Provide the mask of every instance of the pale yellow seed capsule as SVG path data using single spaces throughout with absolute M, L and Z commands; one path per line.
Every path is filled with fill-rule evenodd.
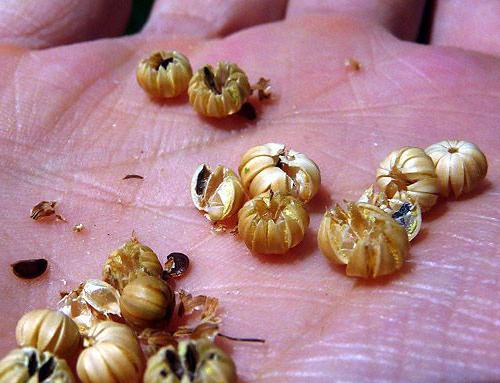
M 266 144 L 257 146 L 250 149 L 243 155 L 238 170 L 244 187 L 248 192 L 250 197 L 254 197 L 266 191 L 271 190 L 276 193 L 295 196 L 305 203 L 309 202 L 318 191 L 321 183 L 321 179 L 319 167 L 313 161 L 303 154 L 287 148 L 282 144 L 268 143 Z
M 487 174 L 488 166 L 487 160 L 483 152 L 475 144 L 464 141 L 452 140 L 447 140 L 432 145 L 427 148 L 426 152 L 432 159 L 436 169 L 436 173 L 439 180 L 441 196 L 447 197 L 452 193 L 457 197 L 474 189 Z
M 161 349 L 148 360 L 147 367 L 144 376 L 144 383 L 183 383 L 192 381 L 202 383 L 231 383 L 236 382 L 236 367 L 233 361 L 229 356 L 207 339 L 198 339 L 200 340 L 180 341 L 177 351 L 173 346 L 168 346 Z
M 127 285 L 124 289 L 120 299 L 120 307 L 123 318 L 132 325 L 139 328 L 154 327 L 165 325 L 165 321 L 169 320 L 172 314 L 175 304 L 175 298 L 173 292 L 167 283 L 158 278 L 145 275 L 138 277 Z
M 24 314 L 18 322 L 16 328 L 16 339 L 19 346 L 24 347 L 28 346 L 37 348 L 41 351 L 48 351 L 60 357 L 65 359 L 69 358 L 75 354 L 81 345 L 81 339 L 78 327 L 72 319 L 61 312 L 44 309 L 39 309 Z
M 126 325 L 108 321 L 104 321 L 99 323 L 90 330 L 84 342 L 85 349 L 81 352 L 77 362 L 77 373 L 80 380 L 84 383 L 135 383 L 140 381 L 144 367 L 144 358 L 138 341 L 132 330 Z
M 194 205 L 199 210 L 205 212 L 208 219 L 215 222 L 224 220 L 232 216 L 237 213 L 245 201 L 246 196 L 241 183 L 237 175 L 230 169 L 220 165 L 213 171 L 205 164 L 200 164 L 196 170 L 192 178 L 191 187 L 191 194 Z
M 432 159 L 427 155 L 423 149 L 415 147 L 404 147 L 390 153 L 380 164 L 376 174 L 377 183 L 390 199 L 399 191 L 406 191 L 410 197 L 414 199 L 420 206 L 423 211 L 429 210 L 437 201 L 439 194 L 439 184 Z
M 141 60 L 136 69 L 136 75 L 138 83 L 146 92 L 152 96 L 160 98 L 172 98 L 186 92 L 192 75 L 192 68 L 186 56 L 176 51 L 158 51 L 151 54 L 148 58 Z
M 205 116 L 221 118 L 238 112 L 252 92 L 248 79 L 244 71 L 235 64 L 221 61 L 214 68 L 210 65 L 207 65 L 198 70 L 191 79 L 188 90 L 189 100 L 195 111 Z
M 301 201 L 291 196 L 285 196 L 271 192 L 267 192 L 256 197 L 246 203 L 241 209 L 238 214 L 238 232 L 248 248 L 254 252 L 264 254 L 284 254 L 290 249 L 299 244 L 303 239 L 309 224 L 309 216 Z
M 318 245 L 324 256 L 335 263 L 347 265 L 346 272 L 348 276 L 371 278 L 391 274 L 400 269 L 409 251 L 409 243 L 408 236 L 404 228 L 400 225 L 388 214 L 376 206 L 365 203 L 349 203 L 346 211 L 337 205 L 334 209 L 326 212 L 322 220 L 318 233 Z
M 140 243 L 136 238 L 132 238 L 122 246 L 110 254 L 103 268 L 102 279 L 117 289 L 120 293 L 127 284 L 138 276 L 146 274 L 157 277 L 161 276 L 163 268 L 157 256 L 151 248 Z
M 47 351 L 43 352 L 31 347 L 23 347 L 25 348 L 15 349 L 8 353 L 0 362 L 0 383 L 74 383 L 75 379 L 70 369 L 65 360 L 57 357 Z

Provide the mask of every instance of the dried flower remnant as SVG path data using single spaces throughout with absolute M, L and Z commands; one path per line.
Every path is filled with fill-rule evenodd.
M 363 203 L 349 203 L 346 211 L 337 205 L 335 208 L 325 213 L 318 232 L 318 245 L 324 256 L 335 263 L 347 265 L 346 272 L 348 276 L 371 278 L 391 274 L 400 269 L 409 251 L 409 243 L 408 236 L 404 228 L 399 224 L 388 214 L 374 205 Z
M 271 86 L 270 84 L 270 80 L 265 78 L 261 77 L 258 82 L 251 86 L 252 90 L 252 91 L 257 90 L 258 94 L 258 98 L 260 101 L 271 98 L 272 92 Z
M 16 339 L 18 344 L 22 347 L 30 346 L 35 347 L 41 351 L 48 351 L 62 358 L 66 359 L 72 357 L 77 351 L 81 343 L 80 333 L 78 328 L 71 318 L 60 312 L 46 309 L 40 309 L 31 311 L 23 315 L 18 322 L 16 328 Z
M 53 216 L 62 221 L 67 222 L 61 215 L 57 214 L 55 209 L 57 202 L 55 201 L 41 201 L 31 209 L 30 214 L 31 218 L 37 221 L 41 219 Z
M 190 294 L 183 290 L 179 290 L 178 293 L 179 299 L 178 316 L 181 317 L 191 315 L 196 311 L 201 312 L 201 318 L 203 322 L 212 323 L 220 323 L 220 319 L 217 315 L 218 303 L 218 299 L 213 297 L 202 295 L 192 296 L 194 295 Z
M 157 256 L 151 248 L 142 244 L 134 237 L 116 250 L 111 253 L 103 267 L 103 280 L 110 284 L 121 292 L 125 286 L 139 275 L 149 275 L 160 278 L 163 270 L 162 266 Z
M 24 347 L 10 351 L 0 362 L 0 382 L 5 383 L 65 383 L 74 383 L 75 379 L 69 367 L 64 359 L 61 359 L 47 351 L 43 352 L 31 347 Z
M 313 161 L 303 154 L 287 148 L 284 144 L 268 143 L 266 144 L 257 146 L 250 149 L 243 155 L 238 170 L 243 186 L 250 196 L 254 197 L 269 190 L 284 195 L 290 195 L 298 197 L 300 200 L 306 203 L 310 201 L 318 191 L 321 183 L 321 177 L 319 168 Z
M 427 155 L 423 149 L 415 147 L 403 147 L 401 149 L 391 152 L 380 164 L 376 174 L 377 185 L 384 191 L 388 198 L 393 198 L 397 192 L 405 192 L 418 203 L 422 211 L 427 211 L 436 203 L 439 195 L 439 182 L 437 177 L 432 159 Z
M 103 281 L 92 279 L 80 284 L 78 288 L 65 295 L 59 302 L 57 306 L 58 310 L 72 318 L 78 326 L 81 333 L 85 334 L 92 327 L 101 321 L 108 320 L 118 320 L 122 317 L 119 304 L 120 296 L 119 292 L 111 285 Z
M 349 58 L 344 61 L 344 66 L 349 70 L 354 71 L 356 72 L 361 70 L 362 68 L 362 67 L 361 63 L 357 60 L 353 58 Z
M 303 239 L 309 224 L 309 216 L 301 201 L 291 196 L 284 196 L 270 191 L 259 196 L 247 202 L 238 213 L 239 220 L 238 225 L 239 234 L 244 241 L 247 247 L 253 252 L 264 254 L 283 254 L 300 243 Z
M 139 175 L 133 174 L 129 174 L 125 176 L 121 179 L 123 180 L 134 179 L 138 179 L 143 180 L 144 178 L 144 177 Z
M 197 209 L 206 213 L 205 217 L 214 222 L 225 220 L 236 214 L 244 202 L 246 197 L 241 182 L 235 173 L 230 169 L 220 165 L 216 167 L 213 172 L 207 164 L 200 164 L 196 170 L 192 178 L 191 185 L 191 195 L 193 203 Z
M 454 140 L 448 140 L 439 142 L 428 147 L 425 151 L 431 158 L 435 166 L 437 176 L 440 186 L 440 192 L 442 196 L 448 197 L 452 192 L 456 198 L 465 193 L 469 192 L 479 185 L 480 181 L 485 178 L 488 169 L 488 165 L 486 157 L 482 151 L 475 144 L 464 141 Z
M 182 253 L 177 252 L 173 252 L 167 256 L 167 260 L 164 265 L 164 270 L 162 274 L 162 279 L 167 280 L 165 279 L 172 278 L 177 278 L 183 276 L 186 272 L 189 267 L 189 260 L 188 256 Z
M 82 232 L 85 228 L 85 226 L 81 223 L 77 224 L 75 224 L 72 229 L 75 233 L 77 233 Z
M 41 258 L 39 259 L 35 259 L 21 260 L 11 264 L 12 270 L 15 275 L 20 278 L 25 279 L 31 279 L 36 278 L 44 274 L 48 266 L 48 260 Z
M 176 51 L 158 51 L 152 53 L 149 57 L 141 61 L 138 65 L 136 71 L 136 75 L 138 83 L 146 92 L 152 96 L 162 98 L 172 98 L 186 92 L 192 75 L 192 69 L 187 57 Z
M 190 102 L 195 111 L 205 116 L 219 118 L 228 116 L 239 111 L 252 92 L 246 73 L 235 64 L 221 61 L 214 67 L 207 65 L 198 70 L 193 76 L 190 81 L 188 91 Z
M 209 340 L 201 339 L 196 341 L 190 340 L 179 342 L 177 349 L 173 346 L 168 346 L 161 349 L 153 356 L 149 358 L 144 376 L 144 383 L 183 382 L 207 382 L 230 383 L 236 382 L 237 377 L 236 372 L 236 367 L 232 359 Z
M 83 383 L 136 383 L 140 381 L 144 365 L 144 359 L 140 345 L 133 331 L 126 325 L 108 321 L 104 321 L 99 323 L 90 330 L 84 341 L 84 350 L 80 353 L 77 363 L 77 375 Z

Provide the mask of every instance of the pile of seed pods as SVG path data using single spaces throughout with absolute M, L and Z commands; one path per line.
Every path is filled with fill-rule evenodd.
M 15 349 L 0 361 L 0 383 L 20 382 L 71 383 L 77 381 L 70 366 L 76 364 L 76 374 L 79 380 L 85 383 L 190 382 L 212 382 L 231 383 L 236 381 L 236 368 L 233 360 L 214 343 L 220 321 L 216 314 L 217 299 L 204 296 L 192 296 L 181 290 L 177 292 L 178 300 L 171 286 L 171 279 L 180 276 L 188 268 L 188 259 L 183 253 L 171 253 L 163 267 L 154 251 L 133 238 L 110 254 L 103 267 L 101 280 L 88 280 L 60 299 L 57 310 L 39 309 L 26 313 L 18 321 L 15 334 L 19 348 Z M 168 328 L 174 315 L 177 323 L 195 311 L 202 311 L 201 320 L 196 327 L 179 326 L 173 330 Z

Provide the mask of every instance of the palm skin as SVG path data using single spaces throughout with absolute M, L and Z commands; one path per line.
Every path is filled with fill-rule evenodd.
M 299 15 L 279 22 L 246 29 L 219 40 L 206 40 L 200 37 L 170 37 L 155 33 L 89 42 L 37 51 L 5 45 L 0 48 L 0 112 L 1 194 L 5 205 L 0 230 L 3 247 L 1 278 L 4 329 L 0 336 L 1 355 L 15 346 L 14 331 L 16 320 L 26 311 L 43 306 L 54 307 L 60 292 L 75 286 L 82 280 L 98 277 L 106 255 L 129 237 L 132 230 L 164 260 L 170 251 L 183 251 L 191 257 L 192 271 L 176 285 L 191 292 L 219 297 L 225 334 L 266 339 L 265 345 L 221 342 L 236 360 L 241 382 L 422 381 L 491 381 L 499 378 L 499 255 L 495 245 L 499 219 L 498 105 L 500 63 L 496 57 L 456 49 L 425 46 L 399 40 L 381 26 L 366 19 L 330 14 L 326 15 Z M 376 166 L 391 150 L 408 145 L 425 147 L 440 140 L 459 138 L 479 144 L 489 159 L 488 179 L 471 195 L 456 201 L 443 201 L 424 217 L 423 231 L 412 244 L 411 256 L 399 275 L 368 282 L 347 278 L 342 267 L 330 265 L 316 247 L 316 232 L 325 207 L 345 199 L 354 200 L 374 181 Z M 279 141 L 314 158 L 322 172 L 322 188 L 309 207 L 312 221 L 304 242 L 285 256 L 253 256 L 236 236 L 214 232 L 210 224 L 192 206 L 188 184 L 198 163 L 223 164 L 237 169 L 241 154 L 253 145 Z M 143 56 L 158 48 L 179 50 L 189 57 L 194 68 L 223 59 L 238 63 L 254 82 L 262 76 L 272 79 L 275 100 L 259 105 L 256 123 L 236 117 L 221 120 L 203 119 L 193 112 L 185 97 L 167 102 L 152 101 L 136 84 L 134 67 Z M 31 283 L 14 278 L 8 265 L 15 260 L 44 256 L 49 260 L 50 272 Z M 68 223 L 42 223 L 29 220 L 29 209 L 40 200 L 57 200 Z M 344 59 L 353 57 L 363 64 L 360 72 L 345 70 Z M 83 222 L 87 230 L 77 234 L 71 231 L 72 224 Z M 141 174 L 145 180 L 121 180 L 125 174 Z

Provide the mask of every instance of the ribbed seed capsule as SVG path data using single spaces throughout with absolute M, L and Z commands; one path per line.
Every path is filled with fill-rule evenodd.
M 377 183 L 390 199 L 399 191 L 406 191 L 410 197 L 414 198 L 418 203 L 423 211 L 429 210 L 437 201 L 439 194 L 439 184 L 432 159 L 427 155 L 423 149 L 415 147 L 404 147 L 390 153 L 380 164 L 376 174 Z
M 124 288 L 120 301 L 120 305 L 121 313 L 125 320 L 132 325 L 139 328 L 156 327 L 163 324 L 170 319 L 175 305 L 175 297 L 172 290 L 167 283 L 158 278 L 145 275 L 138 277 Z
M 271 192 L 267 192 L 256 197 L 246 203 L 241 209 L 238 214 L 238 230 L 241 237 L 249 249 L 254 252 L 264 254 L 284 254 L 290 249 L 299 244 L 303 239 L 309 224 L 309 216 L 301 201 L 291 196 L 285 196 Z
M 486 175 L 488 167 L 487 161 L 483 152 L 475 145 L 466 141 L 448 140 L 431 145 L 425 151 L 431 158 L 435 166 L 437 176 L 439 180 L 441 195 L 447 197 L 452 193 L 457 197 L 474 189 Z
M 173 346 L 168 346 L 161 349 L 148 360 L 147 367 L 144 376 L 144 383 L 183 383 L 187 382 L 206 383 L 231 383 L 236 382 L 236 367 L 232 359 L 219 348 L 210 341 L 205 339 L 200 340 L 180 341 L 177 351 Z
M 151 248 L 142 244 L 137 239 L 133 238 L 122 246 L 110 254 L 103 268 L 103 280 L 113 286 L 121 293 L 125 286 L 139 275 L 149 275 L 157 277 L 161 277 L 163 268 L 157 256 Z
M 193 176 L 191 184 L 191 194 L 194 205 L 197 209 L 205 212 L 208 219 L 212 221 L 219 221 L 224 220 L 236 214 L 243 204 L 245 200 L 245 193 L 238 177 L 231 169 L 218 165 L 213 172 L 207 164 L 201 164 L 196 170 Z
M 84 383 L 135 383 L 140 381 L 144 365 L 144 360 L 140 346 L 136 337 L 133 332 L 128 326 L 110 321 L 105 321 L 99 323 L 89 331 L 84 342 L 85 349 L 81 352 L 77 362 L 77 373 L 80 380 Z
M 0 383 L 74 383 L 75 379 L 65 360 L 57 357 L 49 352 L 41 352 L 35 348 L 27 347 L 15 349 L 8 353 L 0 362 Z
M 238 112 L 249 96 L 252 92 L 247 76 L 236 64 L 220 61 L 214 68 L 210 65 L 207 65 L 198 70 L 191 79 L 188 90 L 189 100 L 195 111 L 205 116 L 221 118 Z
M 305 203 L 309 202 L 314 196 L 318 192 L 321 182 L 320 170 L 316 164 L 304 154 L 286 148 L 284 144 L 269 143 L 257 146 L 250 149 L 243 155 L 238 170 L 244 187 L 252 198 L 268 190 L 285 195 L 291 195 L 295 196 Z
M 372 278 L 393 273 L 401 268 L 409 250 L 409 243 L 408 236 L 404 228 L 400 225 L 389 215 L 374 205 L 363 203 L 349 203 L 346 211 L 337 205 L 334 209 L 326 212 L 322 220 L 318 233 L 318 245 L 324 256 L 335 263 L 347 265 L 346 274 L 350 276 Z
M 23 347 L 27 346 L 34 347 L 42 351 L 48 351 L 62 358 L 66 359 L 74 356 L 81 344 L 81 339 L 78 327 L 72 319 L 61 312 L 43 309 L 34 310 L 23 315 L 18 322 L 16 328 L 16 339 L 19 346 Z
M 186 56 L 176 51 L 158 51 L 152 53 L 148 58 L 141 60 L 136 69 L 136 75 L 139 85 L 149 94 L 155 97 L 164 98 L 168 98 L 175 97 L 183 93 L 187 90 L 192 74 L 192 68 Z

